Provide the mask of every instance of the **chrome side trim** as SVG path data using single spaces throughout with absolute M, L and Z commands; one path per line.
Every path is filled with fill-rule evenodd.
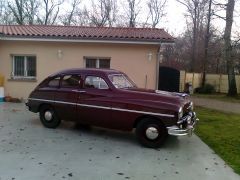
M 72 92 L 85 93 L 87 91 L 81 90 L 72 90 Z
M 65 104 L 72 105 L 76 105 L 76 103 L 67 102 L 61 101 L 53 101 L 54 103 Z
M 49 102 L 62 104 L 75 105 L 85 107 L 95 108 L 111 110 L 127 112 L 137 113 L 144 114 L 160 116 L 171 117 L 175 117 L 174 115 L 168 114 L 156 113 L 143 111 L 133 110 L 119 108 L 115 108 L 103 106 L 90 105 L 86 104 L 73 103 L 69 102 L 61 101 L 48 100 L 44 99 L 30 98 L 27 99 L 29 100 L 38 101 Z
M 51 100 L 40 99 L 34 98 L 28 98 L 27 100 L 29 103 L 29 100 L 32 100 L 35 101 L 33 100 L 38 101 L 50 102 L 54 102 Z
M 58 101 L 50 100 L 42 99 L 32 98 L 28 98 L 28 100 L 38 101 L 49 102 L 62 104 L 75 105 L 77 104 L 75 103 L 68 102 L 62 101 Z
M 99 106 L 94 105 L 82 104 L 77 104 L 79 103 L 75 104 L 78 106 L 87 107 L 95 108 L 104 109 L 111 110 L 112 108 L 111 107 Z
M 122 111 L 129 112 L 138 113 L 145 114 L 154 115 L 161 116 L 170 117 L 174 117 L 176 116 L 169 114 L 165 114 L 157 113 L 142 111 L 132 110 L 117 108 L 112 108 L 112 110 Z

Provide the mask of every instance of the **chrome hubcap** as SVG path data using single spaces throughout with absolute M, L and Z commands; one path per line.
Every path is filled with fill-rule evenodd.
M 152 140 L 156 139 L 158 137 L 159 133 L 157 129 L 158 128 L 153 127 L 149 127 L 148 129 L 147 127 L 146 134 L 147 138 L 151 139 Z
M 45 120 L 48 121 L 52 120 L 52 115 L 53 117 L 52 112 L 48 111 L 46 111 L 44 115 Z

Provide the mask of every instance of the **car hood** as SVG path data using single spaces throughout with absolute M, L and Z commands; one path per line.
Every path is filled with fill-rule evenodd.
M 127 89 L 123 89 L 120 91 L 125 91 L 123 92 L 127 93 L 131 94 L 131 97 L 134 98 L 134 97 L 143 100 L 152 101 L 157 102 L 155 101 L 160 101 L 163 103 L 176 105 L 180 106 L 184 106 L 185 104 L 190 102 L 189 97 L 189 95 L 184 93 L 168 92 L 167 91 L 155 90 L 139 88 L 131 88 Z

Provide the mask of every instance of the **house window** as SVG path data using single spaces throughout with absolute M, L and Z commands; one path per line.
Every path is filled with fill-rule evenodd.
M 98 68 L 109 69 L 110 67 L 110 58 L 85 58 L 86 64 L 86 68 Z
M 36 76 L 36 56 L 13 56 L 13 66 L 12 77 L 15 78 L 35 78 Z

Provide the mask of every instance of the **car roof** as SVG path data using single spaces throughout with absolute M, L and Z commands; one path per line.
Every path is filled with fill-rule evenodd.
M 49 76 L 51 77 L 62 74 L 96 74 L 101 75 L 118 74 L 122 74 L 122 72 L 117 70 L 111 69 L 107 69 L 91 68 L 74 68 L 70 69 L 66 69 L 55 73 Z

